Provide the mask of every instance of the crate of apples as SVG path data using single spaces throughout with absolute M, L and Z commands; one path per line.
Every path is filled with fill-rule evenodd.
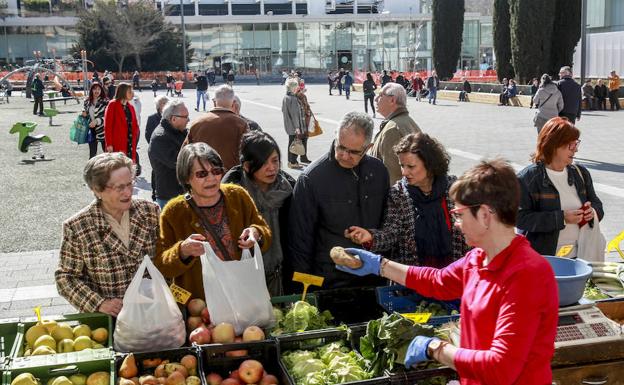
M 246 385 L 250 384 L 265 385 L 279 385 L 279 381 L 275 375 L 266 372 L 262 363 L 253 359 L 249 359 L 244 361 L 234 370 L 229 373 L 228 377 L 224 378 L 219 374 L 215 372 L 208 373 L 206 376 L 206 383 L 209 385 Z
M 187 354 L 183 356 L 177 361 L 156 357 L 152 357 L 153 354 L 139 354 L 139 359 L 132 352 L 124 358 L 118 371 L 119 377 L 118 385 L 201 385 L 201 380 L 199 376 L 197 364 L 197 357 L 192 354 Z

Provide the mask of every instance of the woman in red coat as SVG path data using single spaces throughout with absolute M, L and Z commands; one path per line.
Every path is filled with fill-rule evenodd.
M 125 154 L 136 163 L 137 159 L 136 148 L 139 136 L 139 130 L 138 123 L 135 111 L 133 107 L 129 102 L 133 97 L 133 92 L 131 84 L 127 83 L 120 83 L 116 89 L 115 98 L 109 102 L 105 112 L 104 123 L 104 127 L 106 150 L 109 152 L 121 152 Z

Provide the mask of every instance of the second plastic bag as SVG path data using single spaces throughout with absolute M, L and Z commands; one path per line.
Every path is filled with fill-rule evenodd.
M 216 324 L 227 322 L 233 325 L 237 335 L 241 335 L 245 328 L 252 325 L 263 327 L 273 327 L 274 319 L 270 297 L 266 284 L 262 254 L 257 241 L 254 246 L 254 257 L 249 250 L 243 250 L 241 261 L 222 261 L 215 254 L 209 243 L 204 243 L 205 251 L 201 258 L 203 281 L 206 302 L 212 322 Z
M 114 351 L 129 352 L 154 351 L 177 348 L 183 345 L 186 339 L 185 324 L 177 304 L 163 276 L 148 256 L 145 256 L 126 291 L 123 300 L 123 306 L 117 318 L 114 334 Z M 152 279 L 144 278 L 146 269 Z

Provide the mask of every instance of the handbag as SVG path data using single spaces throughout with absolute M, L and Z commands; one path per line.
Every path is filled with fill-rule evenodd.
M 594 217 L 593 226 L 586 225 L 581 227 L 578 242 L 578 246 L 577 257 L 592 262 L 603 262 L 605 259 L 606 240 L 600 229 L 600 225 L 596 211 L 592 208 L 594 212 Z M 587 190 L 585 178 L 584 178 L 578 165 L 574 164 L 573 165 L 581 178 L 586 189 Z
M 79 115 L 74 121 L 70 129 L 70 140 L 78 144 L 82 144 L 87 143 L 89 130 L 88 123 L 88 119 L 82 116 L 83 115 Z
M 295 138 L 289 147 L 289 152 L 293 154 L 298 156 L 302 156 L 306 155 L 306 153 L 305 148 L 301 139 L 297 138 Z
M 320 135 L 324 132 L 323 131 L 318 121 L 315 117 L 316 116 L 312 115 L 312 119 L 310 120 L 310 124 L 308 128 L 308 137 L 312 137 Z

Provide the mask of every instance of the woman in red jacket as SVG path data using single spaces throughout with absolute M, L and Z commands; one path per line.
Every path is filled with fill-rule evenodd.
M 133 97 L 133 92 L 131 84 L 127 83 L 120 83 L 116 89 L 115 98 L 109 102 L 105 112 L 104 123 L 104 127 L 106 150 L 109 152 L 121 152 L 125 154 L 136 163 L 137 159 L 136 148 L 139 136 L 139 130 L 138 123 L 135 111 L 133 107 L 129 102 Z

